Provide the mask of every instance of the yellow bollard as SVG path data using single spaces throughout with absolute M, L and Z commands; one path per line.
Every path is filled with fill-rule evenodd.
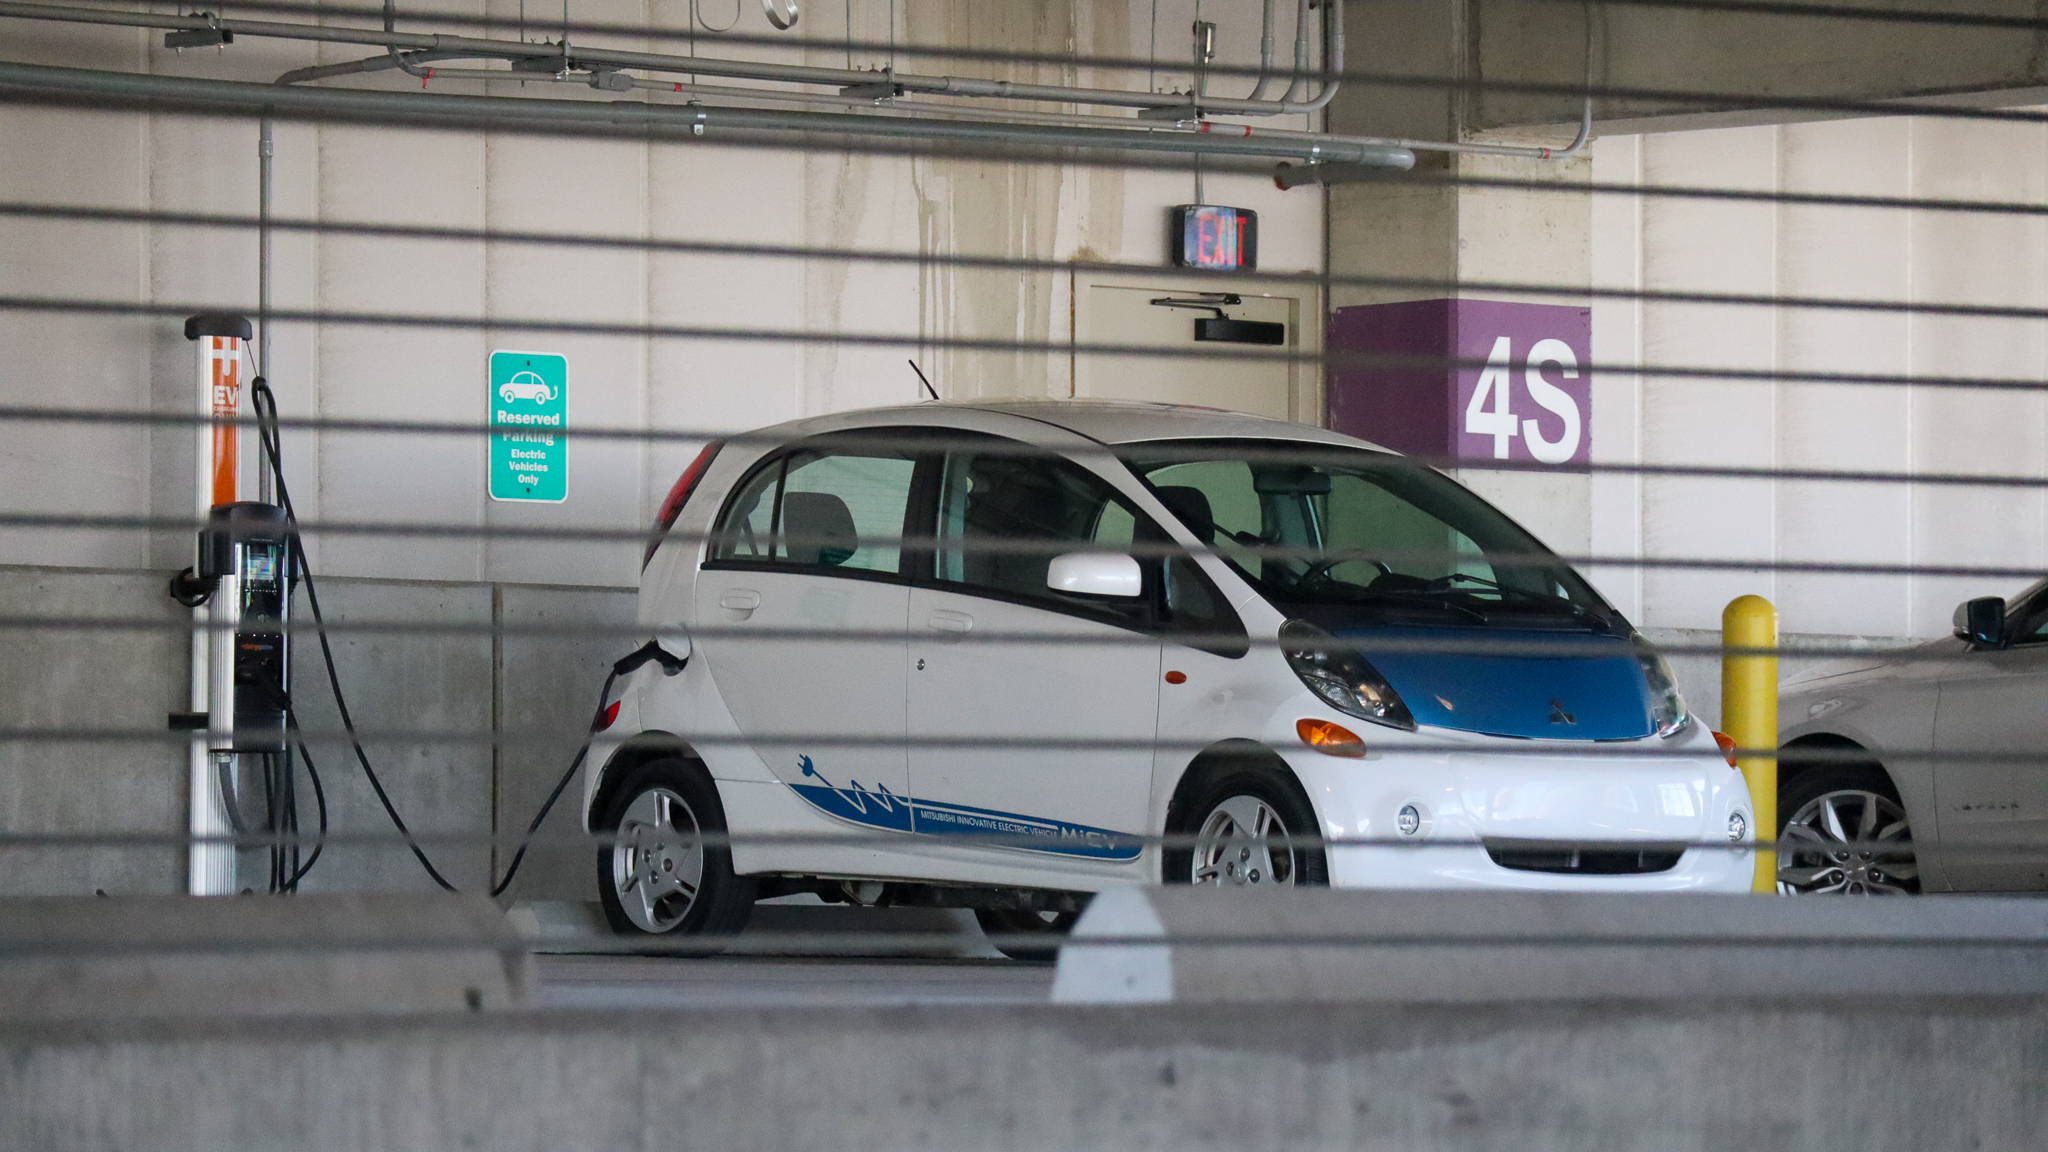
M 1722 729 L 1741 750 L 1760 750 L 1760 754 L 1742 756 L 1737 761 L 1751 792 L 1758 849 L 1753 892 L 1776 894 L 1776 854 L 1772 847 L 1777 829 L 1777 660 L 1775 655 L 1724 655 L 1722 672 Z M 1775 648 L 1777 644 L 1777 615 L 1773 604 L 1761 597 L 1747 594 L 1730 602 L 1723 613 L 1723 644 L 1729 648 Z

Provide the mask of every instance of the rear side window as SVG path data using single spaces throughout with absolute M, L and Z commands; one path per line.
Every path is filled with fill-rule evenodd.
M 915 467 L 914 456 L 873 451 L 847 452 L 804 449 L 765 462 L 743 481 L 723 511 L 714 532 L 713 560 L 895 575 L 901 573 L 901 544 Z

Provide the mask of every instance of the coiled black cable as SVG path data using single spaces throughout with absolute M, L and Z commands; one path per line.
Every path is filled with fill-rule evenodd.
M 442 890 L 459 891 L 430 860 L 395 807 L 360 742 L 342 690 L 310 565 L 306 563 L 294 507 L 282 468 L 275 397 L 264 376 L 258 375 L 251 381 L 251 400 L 257 419 L 259 437 L 286 517 L 289 556 L 295 573 L 303 579 L 327 678 L 342 724 L 358 762 L 386 814 L 422 867 Z M 535 834 L 586 759 L 592 738 L 588 735 L 528 827 L 504 875 L 488 890 L 494 899 L 508 889 L 523 862 Z M 287 720 L 307 767 L 319 807 L 320 841 L 309 858 L 289 877 L 292 889 L 318 858 L 328 827 L 324 793 L 301 731 L 295 708 L 288 693 L 285 698 Z M 593 736 L 599 729 L 611 689 L 619 676 L 665 654 L 652 642 L 615 664 L 600 691 L 597 710 L 589 730 Z

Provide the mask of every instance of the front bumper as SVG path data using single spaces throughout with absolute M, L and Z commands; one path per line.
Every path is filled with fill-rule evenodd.
M 1384 746 L 1367 759 L 1344 759 L 1297 747 L 1282 751 L 1314 804 L 1325 838 L 1371 842 L 1331 845 L 1327 853 L 1331 884 L 1342 887 L 1417 888 L 1491 888 L 1586 891 L 1749 891 L 1754 873 L 1754 816 L 1744 779 L 1714 750 L 1708 733 L 1705 748 L 1682 738 L 1671 751 L 1635 755 L 1606 746 L 1563 745 L 1551 748 L 1522 740 L 1488 749 L 1483 742 L 1448 750 L 1440 737 L 1429 750 Z M 1750 831 L 1739 844 L 1727 841 L 1729 815 L 1740 811 Z M 1402 809 L 1414 809 L 1413 831 L 1403 830 Z M 1596 846 L 1571 863 L 1572 844 Z M 1620 859 L 1620 870 L 1600 871 Z

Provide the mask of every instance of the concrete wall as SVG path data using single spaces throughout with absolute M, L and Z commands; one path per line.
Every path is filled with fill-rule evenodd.
M 276 130 L 277 214 L 289 217 L 1026 257 L 1166 262 L 1165 209 L 1194 199 L 1188 170 L 1124 170 L 290 124 Z M 275 259 L 277 306 L 764 329 L 1068 342 L 1069 277 L 843 263 L 280 234 Z M 920 398 L 904 358 L 913 350 L 947 396 L 1068 395 L 1069 357 L 746 341 L 670 340 L 279 323 L 270 373 L 286 415 L 482 423 L 486 356 L 492 348 L 547 349 L 568 355 L 570 424 L 687 433 L 743 429 L 810 414 Z M 287 466 L 305 519 L 517 527 L 642 528 L 696 444 L 573 441 L 566 503 L 516 506 L 486 500 L 481 437 L 288 433 Z M 256 210 L 256 125 L 249 121 L 8 107 L 0 108 L 0 153 L 40 161 L 0 165 L 0 198 L 240 214 Z M 257 281 L 254 233 L 0 220 L 0 293 L 253 307 Z M 1186 59 L 1196 0 L 996 5 L 953 0 L 805 6 L 801 33 L 867 39 L 910 42 L 1039 52 Z M 0 402 L 183 412 L 194 407 L 193 354 L 174 321 L 0 314 Z M 69 426 L 0 438 L 0 487 L 11 510 L 190 516 L 191 433 Z M 382 578 L 623 586 L 637 579 L 637 545 L 361 535 L 313 540 L 318 571 Z M 169 53 L 151 33 L 0 20 L 0 55 L 30 61 L 266 82 L 288 68 L 364 56 L 362 49 L 246 39 L 225 49 Z M 1259 210 L 1263 266 L 1294 271 L 1321 267 L 1321 198 L 1282 193 L 1261 176 L 1210 177 L 1207 198 Z M 0 533 L 0 563 L 174 568 L 191 548 L 186 533 Z M 1184 66 L 1134 73 L 919 58 L 916 65 L 963 74 L 1100 84 L 1186 86 Z M 1220 22 L 1220 62 L 1257 63 L 1260 0 L 1202 0 L 1202 18 Z M 688 28 L 692 5 L 578 0 L 571 18 Z M 888 58 L 817 47 L 809 55 L 824 66 L 881 67 Z M 491 0 L 461 9 L 503 17 L 502 36 L 518 34 L 514 0 Z M 527 94 L 611 99 L 571 85 L 526 84 Z M 402 90 L 420 81 L 390 73 L 341 83 Z M 741 4 L 739 32 L 769 34 L 759 5 Z M 735 54 L 799 62 L 802 51 L 738 45 Z M 434 80 L 434 91 L 482 92 L 479 82 Z M 1295 6 L 1283 4 L 1278 35 L 1291 42 Z M 682 42 L 623 46 L 683 52 Z
M 110 1148 L 382 1150 L 391 1148 L 618 1149 L 1076 1148 L 1522 1150 L 1798 1148 L 1834 1152 L 1975 1148 L 1991 1152 L 2037 1148 L 2048 1113 L 2048 1020 L 2039 999 L 1852 997 L 1833 999 L 1386 1006 L 1309 1004 L 1137 1008 L 992 1008 L 712 1010 L 450 1016 L 390 1023 L 310 1021 L 0 1031 L 0 1145 L 58 1151 Z
M 2048 226 L 2039 217 L 1601 196 L 1592 207 L 1594 284 L 1605 287 L 2041 307 L 2048 304 Z M 1610 372 L 1595 378 L 1594 445 L 1599 460 L 2048 477 L 2048 410 L 2038 392 L 1774 381 L 1736 382 Z M 1900 564 L 2038 567 L 2048 562 L 2048 506 L 2041 489 L 1601 476 L 1592 481 L 1592 552 L 1604 555 Z M 2048 188 L 2048 127 L 1878 119 L 1604 138 L 1594 145 L 1594 180 L 1780 191 L 2039 202 Z M 1602 300 L 1594 304 L 1595 360 L 1604 364 L 2040 379 L 2048 365 L 2048 325 L 2036 320 Z M 1735 595 L 1755 591 L 1778 603 L 1783 632 L 1905 637 L 1946 635 L 1954 606 L 1967 596 L 2015 593 L 2026 580 L 1613 568 L 1593 573 L 1603 590 L 1636 619 L 1661 628 L 1718 628 L 1720 608 Z
M 605 666 L 631 643 L 576 627 L 630 623 L 641 544 L 477 537 L 474 528 L 642 530 L 702 434 L 747 429 L 806 415 L 920 398 L 908 351 L 949 397 L 1070 394 L 1071 277 L 821 260 L 754 259 L 278 233 L 274 265 L 278 307 L 905 336 L 928 342 L 913 350 L 747 340 L 670 340 L 278 323 L 268 372 L 286 416 L 483 423 L 488 351 L 538 348 L 568 355 L 570 425 L 646 431 L 682 439 L 572 441 L 565 503 L 516 506 L 487 500 L 481 436 L 287 431 L 283 444 L 293 497 L 303 520 L 450 526 L 457 533 L 308 535 L 332 623 L 412 621 L 473 631 L 336 632 L 336 661 L 361 727 L 468 733 L 470 740 L 372 744 L 396 806 L 423 831 L 522 830 L 583 734 Z M 1024 257 L 1166 263 L 1165 210 L 1195 199 L 1191 171 L 1022 165 L 283 123 L 276 129 L 276 212 L 280 217 Z M 187 640 L 161 582 L 192 554 L 189 531 L 0 530 L 6 611 L 141 616 L 171 631 L 13 632 L 0 678 L 0 716 L 13 723 L 162 732 L 165 712 L 185 708 Z M 1 200 L 251 215 L 257 209 L 257 125 L 251 121 L 5 106 L 0 111 Z M 28 221 L 0 219 L 0 293 L 254 310 L 258 251 L 254 232 Z M 1186 60 L 1197 0 L 1118 0 L 993 6 L 960 0 L 804 5 L 801 35 L 1072 54 Z M 174 319 L 0 313 L 0 403 L 188 414 L 195 408 L 194 352 Z M 0 431 L 0 512 L 191 518 L 192 432 L 56 423 Z M 0 739 L 0 827 L 12 832 L 184 832 L 186 773 L 180 745 L 151 739 L 52 746 Z M 224 50 L 166 51 L 154 32 L 0 20 L 0 56 L 40 63 L 265 82 L 290 68 L 366 56 L 365 50 L 245 38 Z M 179 891 L 181 850 L 0 851 L 0 892 Z M 1265 268 L 1312 271 L 1322 266 L 1321 198 L 1281 193 L 1262 177 L 1210 175 L 1206 198 L 1259 210 Z M 905 57 L 902 66 L 1046 82 L 1186 88 L 1185 64 L 1142 73 Z M 430 882 L 402 849 L 332 847 L 308 888 L 418 888 Z M 384 834 L 390 827 L 343 743 L 316 747 L 338 831 Z M 530 854 L 514 897 L 592 896 L 588 854 L 563 844 Z M 1257 63 L 1260 0 L 1201 0 L 1201 17 L 1219 22 L 1219 62 Z M 698 5 L 578 0 L 571 18 L 689 29 Z M 867 68 L 893 64 L 888 55 L 754 45 L 730 50 L 757 59 Z M 304 722 L 319 729 L 336 722 L 310 643 L 295 662 Z M 432 851 L 459 886 L 481 884 L 492 862 L 482 846 Z M 956 337 L 1046 342 L 1046 353 L 963 354 L 930 343 Z M 543 18 L 522 29 L 516 0 L 480 0 L 459 9 L 503 18 L 493 35 L 540 37 Z M 563 626 L 565 634 L 493 638 L 495 624 Z M 740 5 L 738 32 L 769 34 L 759 5 Z M 613 99 L 572 86 L 527 84 L 526 94 Z M 527 734 L 497 750 L 472 738 L 496 726 Z M 665 52 L 687 45 L 590 37 L 584 42 Z M 343 83 L 396 90 L 419 82 L 390 73 Z M 547 831 L 574 827 L 574 788 Z M 434 91 L 484 92 L 479 82 L 434 80 Z M 1283 4 L 1277 36 L 1291 43 L 1296 11 Z
M 366 748 L 396 808 L 419 833 L 521 833 L 576 751 L 609 663 L 633 647 L 634 591 L 627 589 L 330 578 L 319 582 L 340 678 L 359 729 L 417 736 L 369 740 Z M 11 833 L 183 835 L 187 830 L 185 746 L 165 729 L 165 715 L 187 707 L 189 615 L 165 595 L 166 572 L 0 568 L 0 616 L 113 620 L 148 625 L 107 629 L 47 627 L 8 632 L 8 650 L 33 655 L 0 664 L 0 715 L 10 727 L 114 733 L 97 740 L 0 740 L 0 827 Z M 133 846 L 0 848 L 0 894 L 179 893 L 186 885 L 182 847 Z M 393 829 L 343 740 L 315 642 L 307 635 L 294 650 L 295 700 L 307 731 L 330 734 L 313 745 L 335 832 L 390 837 Z M 402 844 L 330 846 L 303 886 L 310 891 L 427 890 L 434 886 Z M 507 899 L 595 899 L 594 874 L 587 850 L 557 841 L 532 851 Z M 427 846 L 430 855 L 457 887 L 475 891 L 509 862 L 509 851 L 475 844 Z M 560 837 L 577 831 L 579 786 L 573 783 L 542 832 Z M 312 793 L 301 777 L 302 828 L 315 828 Z M 257 882 L 263 865 L 245 853 L 240 882 Z M 494 749 L 488 735 L 500 728 L 509 738 Z

